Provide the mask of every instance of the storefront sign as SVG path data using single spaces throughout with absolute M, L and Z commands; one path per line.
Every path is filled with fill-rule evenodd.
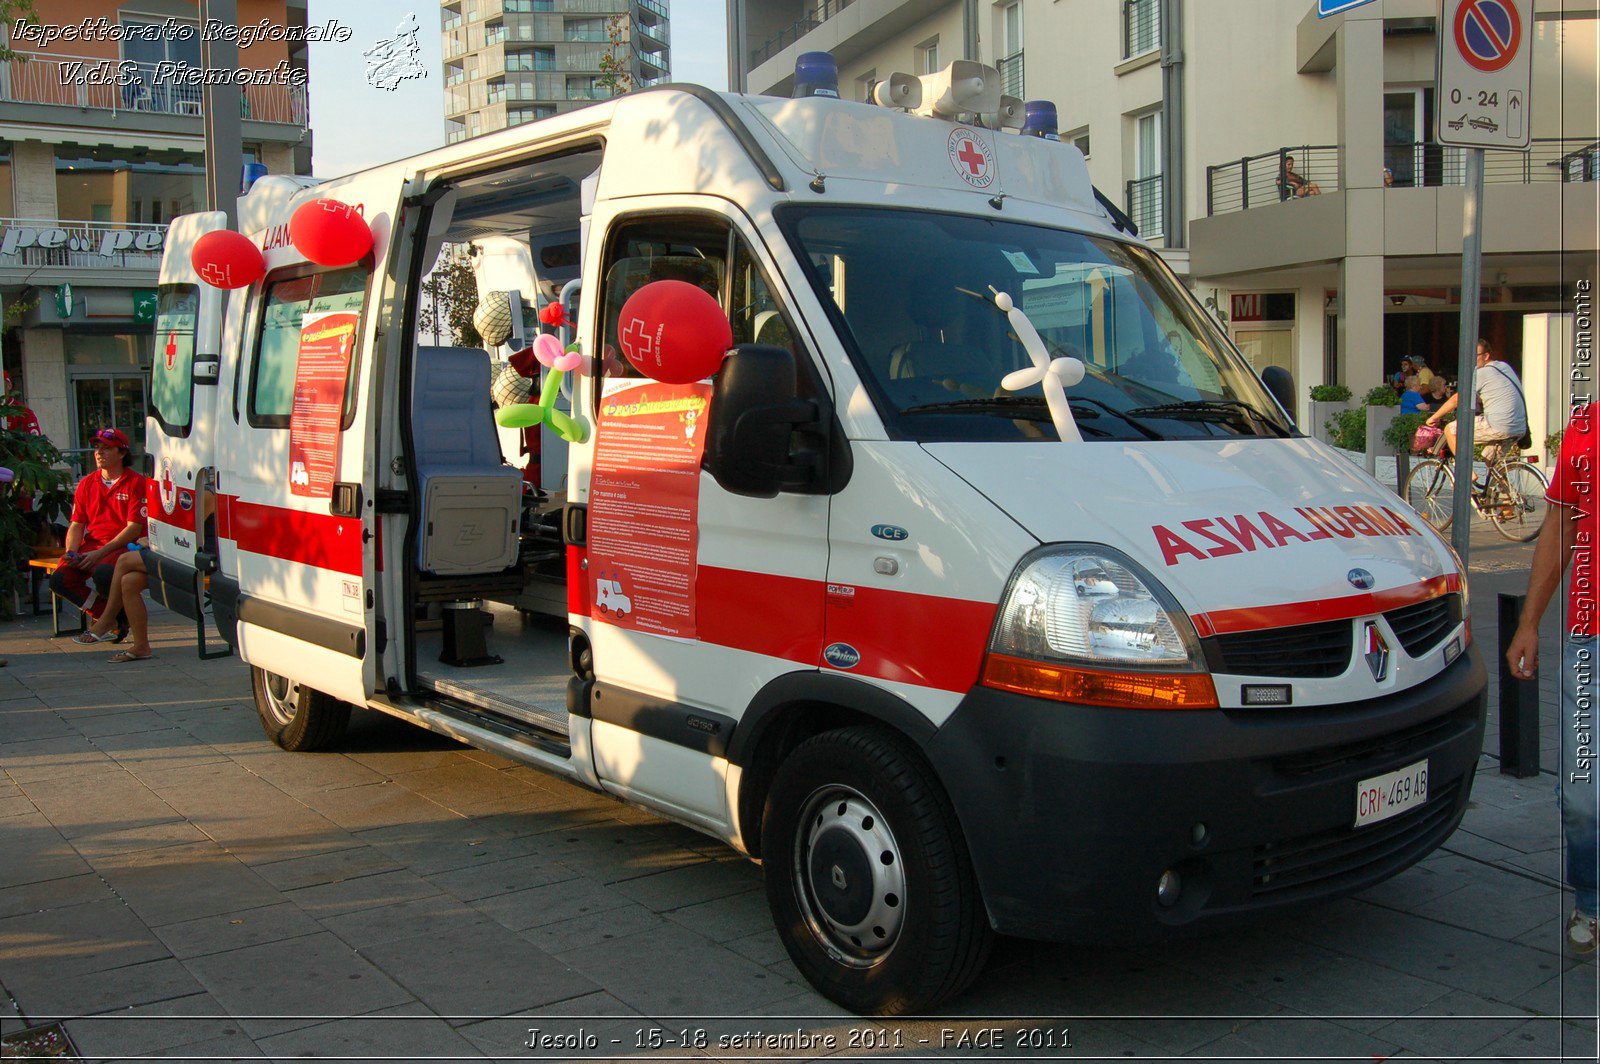
M 55 295 L 55 305 L 58 316 L 64 319 L 71 317 L 73 311 L 74 297 L 72 286 L 64 283 L 57 287 Z
M 136 289 L 132 291 L 133 306 L 133 319 L 135 323 L 147 324 L 155 322 L 158 299 L 158 294 L 156 290 L 142 289 Z
M 165 227 L 136 230 L 81 226 L 40 227 L 25 225 L 6 225 L 0 232 L 0 256 L 11 255 L 28 248 L 63 249 L 70 252 L 95 254 L 108 258 L 127 252 L 157 253 L 162 249 L 166 233 Z

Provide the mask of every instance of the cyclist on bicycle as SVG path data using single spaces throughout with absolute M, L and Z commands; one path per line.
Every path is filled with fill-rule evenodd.
M 1474 387 L 1479 411 L 1474 420 L 1474 440 L 1478 445 L 1507 444 L 1519 440 L 1528 430 L 1527 412 L 1523 388 L 1515 372 L 1508 364 L 1495 360 L 1491 346 L 1486 340 L 1480 338 L 1477 345 Z M 1445 401 L 1427 420 L 1427 425 L 1436 425 L 1444 416 L 1458 409 L 1459 393 Z M 1456 423 L 1452 422 L 1444 430 L 1447 452 L 1453 456 L 1456 448 Z

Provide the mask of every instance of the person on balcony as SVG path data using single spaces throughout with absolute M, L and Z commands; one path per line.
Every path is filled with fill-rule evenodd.
M 1292 156 L 1285 154 L 1282 158 L 1282 167 L 1279 181 L 1280 191 L 1284 199 L 1320 195 L 1320 186 L 1296 172 Z

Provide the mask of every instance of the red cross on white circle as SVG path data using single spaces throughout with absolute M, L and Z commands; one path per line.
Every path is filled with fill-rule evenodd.
M 974 188 L 983 189 L 990 187 L 996 179 L 996 162 L 993 149 L 976 131 L 965 127 L 959 127 L 950 133 L 947 146 L 950 160 L 956 172 L 966 184 Z

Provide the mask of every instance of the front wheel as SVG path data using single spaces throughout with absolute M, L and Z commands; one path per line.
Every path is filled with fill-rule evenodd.
M 922 1011 L 964 990 L 981 971 L 993 940 L 962 834 L 942 788 L 915 748 L 898 735 L 873 727 L 851 727 L 818 735 L 801 744 L 784 760 L 768 796 L 761 833 L 767 896 L 781 938 L 798 969 L 825 996 L 856 1013 L 885 1015 Z
M 1503 479 L 1496 477 L 1494 498 L 1490 502 L 1490 516 L 1501 535 L 1512 541 L 1527 542 L 1535 538 L 1544 520 L 1549 504 L 1545 494 L 1548 489 L 1548 482 L 1542 471 L 1524 462 L 1515 462 L 1506 466 L 1503 472 Z
M 1412 468 L 1405 482 L 1404 499 L 1415 510 L 1435 529 L 1442 532 L 1449 528 L 1453 519 L 1454 493 L 1454 469 L 1447 463 L 1438 459 L 1429 459 L 1418 464 Z
M 326 749 L 342 737 L 350 716 L 350 705 L 283 676 L 252 666 L 252 684 L 259 716 L 267 736 L 282 749 L 296 752 Z

